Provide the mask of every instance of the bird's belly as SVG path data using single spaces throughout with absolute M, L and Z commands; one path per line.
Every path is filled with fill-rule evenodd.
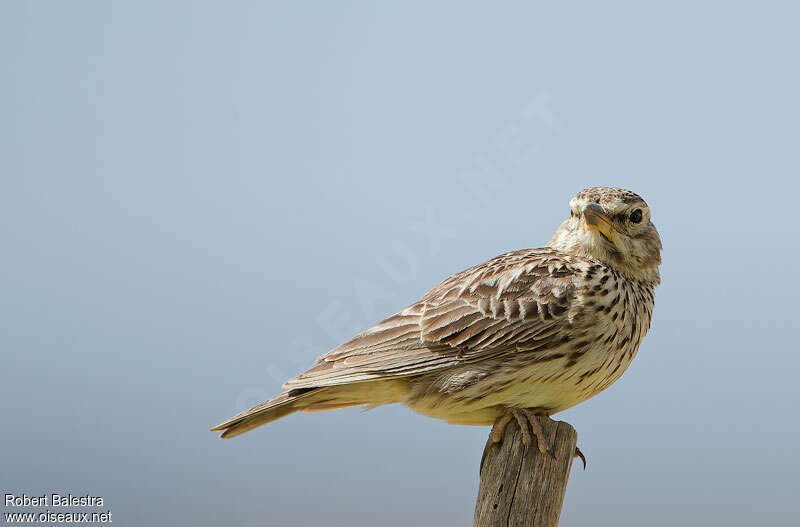
M 540 409 L 550 415 L 567 409 L 595 395 L 609 386 L 620 377 L 630 363 L 625 354 L 612 356 L 602 350 L 583 354 L 578 360 L 567 357 L 520 366 L 505 368 L 498 372 L 486 375 L 478 381 L 457 390 L 439 391 L 428 388 L 407 399 L 404 403 L 419 413 L 457 424 L 490 425 L 504 412 L 504 407 L 533 408 Z
M 550 414 L 570 408 L 595 394 L 587 388 L 590 380 L 587 376 L 580 376 L 597 367 L 592 360 L 586 358 L 570 366 L 567 357 L 542 364 L 537 364 L 504 374 L 495 381 L 500 386 L 490 398 L 496 404 L 524 408 L 539 408 Z

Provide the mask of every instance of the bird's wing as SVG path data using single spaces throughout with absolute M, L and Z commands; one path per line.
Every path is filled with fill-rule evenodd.
M 529 249 L 504 254 L 485 263 L 452 276 L 427 293 L 419 302 L 370 328 L 319 358 L 310 370 L 286 382 L 283 388 L 292 389 L 326 386 L 415 375 L 514 352 L 525 351 L 545 354 L 557 344 L 563 343 L 570 332 L 561 330 L 576 322 L 577 316 L 573 300 L 578 283 L 584 272 L 591 272 L 591 264 L 551 249 Z

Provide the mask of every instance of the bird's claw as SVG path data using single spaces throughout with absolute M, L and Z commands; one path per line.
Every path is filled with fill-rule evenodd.
M 573 457 L 573 458 L 578 457 L 582 460 L 583 465 L 583 469 L 586 470 L 587 463 L 586 458 L 579 448 L 576 445 Z

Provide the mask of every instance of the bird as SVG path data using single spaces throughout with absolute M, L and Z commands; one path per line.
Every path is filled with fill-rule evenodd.
M 284 392 L 211 428 L 227 439 L 296 412 L 313 412 L 360 406 L 369 409 L 385 404 L 402 403 L 419 413 L 454 424 L 492 426 L 489 443 L 500 442 L 509 423 L 517 421 L 525 445 L 535 444 L 542 453 L 549 450 L 540 421 L 584 401 L 609 387 L 627 370 L 649 328 L 654 310 L 654 289 L 660 284 L 661 240 L 645 200 L 627 189 L 596 187 L 581 190 L 569 202 L 570 212 L 545 247 L 508 252 L 447 278 L 409 306 L 319 357 L 309 370 L 285 382 Z

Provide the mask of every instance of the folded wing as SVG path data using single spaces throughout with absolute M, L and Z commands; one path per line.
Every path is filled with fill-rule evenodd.
M 525 352 L 545 354 L 570 333 L 559 330 L 578 321 L 575 303 L 576 279 L 581 271 L 580 264 L 565 254 L 549 249 L 530 249 L 503 254 L 485 263 L 452 276 L 427 293 L 420 301 L 370 328 L 319 358 L 310 370 L 284 383 L 286 389 L 310 388 L 418 375 L 496 356 Z

